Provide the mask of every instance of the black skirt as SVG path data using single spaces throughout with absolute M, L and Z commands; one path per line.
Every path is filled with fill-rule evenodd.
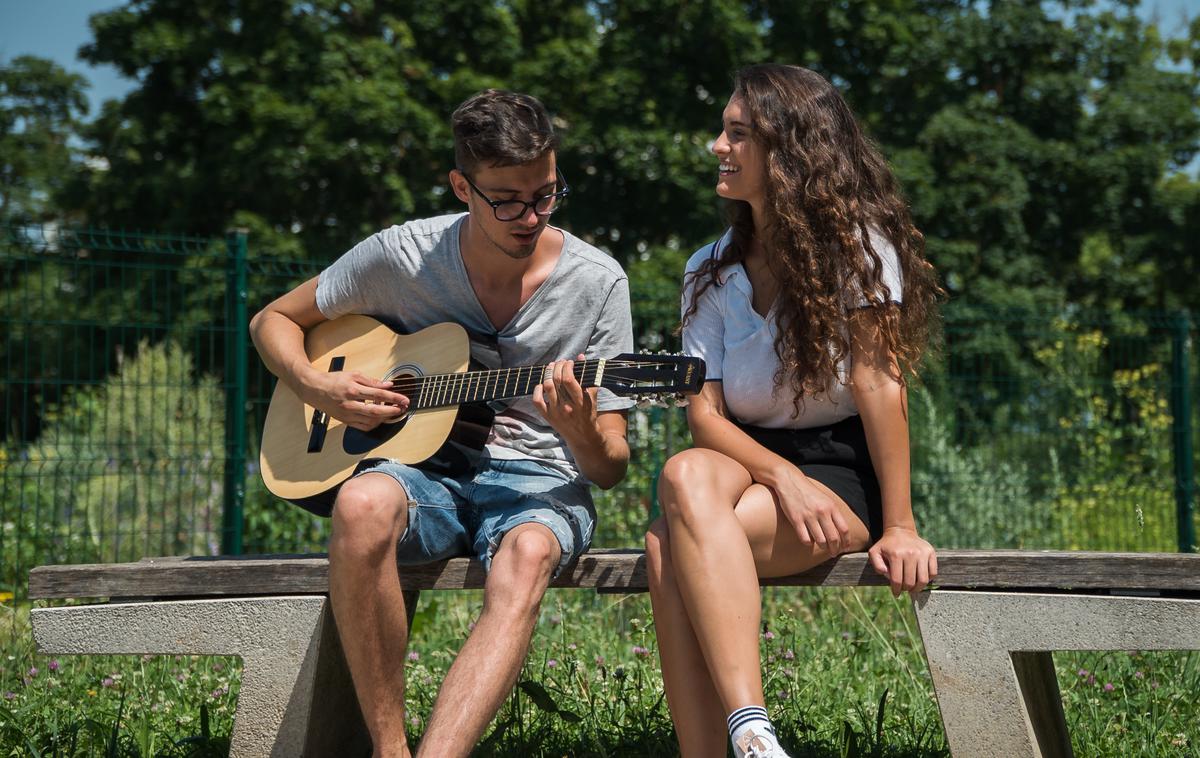
M 823 484 L 843 499 L 868 529 L 872 543 L 882 535 L 883 524 L 880 488 L 870 456 L 861 417 L 855 415 L 831 425 L 801 429 L 764 428 L 735 422 L 740 429 L 761 445 L 796 465 L 805 475 Z

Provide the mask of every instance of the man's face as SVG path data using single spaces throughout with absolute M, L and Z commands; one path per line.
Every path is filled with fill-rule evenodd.
M 451 172 L 451 183 L 456 195 L 468 204 L 471 225 L 493 246 L 512 259 L 524 259 L 533 253 L 539 239 L 549 220 L 549 216 L 538 216 L 532 206 L 527 207 L 522 215 L 512 221 L 500 221 L 491 207 L 479 193 L 494 202 L 515 200 L 530 203 L 557 190 L 556 155 L 552 152 L 532 162 L 516 166 L 498 167 L 482 164 L 471 171 L 469 177 L 480 193 L 473 191 L 463 174 L 456 170 Z

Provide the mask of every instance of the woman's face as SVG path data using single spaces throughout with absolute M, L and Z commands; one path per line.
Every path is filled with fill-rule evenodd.
M 710 149 L 719 158 L 717 194 L 726 199 L 747 201 L 753 205 L 761 205 L 765 195 L 765 160 L 764 151 L 755 139 L 741 98 L 734 94 L 729 101 L 723 113 L 722 122 L 723 130 Z

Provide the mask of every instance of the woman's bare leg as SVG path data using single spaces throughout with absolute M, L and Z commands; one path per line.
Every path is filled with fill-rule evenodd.
M 751 482 L 749 474 L 739 463 L 714 451 L 693 448 L 670 459 L 660 478 L 660 498 L 667 526 L 669 551 L 658 553 L 666 556 L 673 582 L 659 581 L 659 595 L 668 598 L 672 587 L 677 591 L 690 630 L 703 658 L 711 682 L 725 713 L 747 705 L 764 705 L 758 638 L 761 612 L 758 577 L 784 575 L 804 570 L 833 557 L 830 551 L 803 544 L 780 509 L 771 490 Z M 669 622 L 668 636 L 660 638 L 660 650 L 664 655 L 664 678 L 673 678 L 667 683 L 669 700 L 673 689 L 682 695 L 693 682 L 674 677 L 680 663 L 694 659 L 695 653 L 688 645 L 688 636 Z M 837 496 L 812 479 L 805 482 L 838 502 L 850 526 L 849 549 L 864 549 L 869 539 L 865 526 Z M 671 602 L 663 601 L 664 613 L 670 614 Z M 682 744 L 685 737 L 677 719 Z M 681 650 L 664 651 L 668 645 Z
M 668 528 L 665 519 L 661 518 L 653 523 L 646 537 L 647 574 L 654 617 L 654 624 L 668 703 L 683 758 L 725 758 L 727 737 L 725 725 L 726 712 L 717 694 L 676 583 L 671 558 Z

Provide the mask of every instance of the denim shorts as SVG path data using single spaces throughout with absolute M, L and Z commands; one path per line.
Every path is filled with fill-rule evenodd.
M 484 460 L 477 471 L 462 477 L 449 476 L 382 459 L 365 464 L 354 476 L 379 472 L 393 477 L 404 489 L 409 499 L 407 526 L 397 545 L 397 558 L 399 565 L 416 565 L 459 556 L 477 556 L 489 572 L 492 559 L 504 535 L 519 524 L 541 523 L 553 532 L 561 548 L 561 557 L 554 576 L 571 566 L 590 545 L 595 525 L 595 510 L 588 485 L 534 460 Z

